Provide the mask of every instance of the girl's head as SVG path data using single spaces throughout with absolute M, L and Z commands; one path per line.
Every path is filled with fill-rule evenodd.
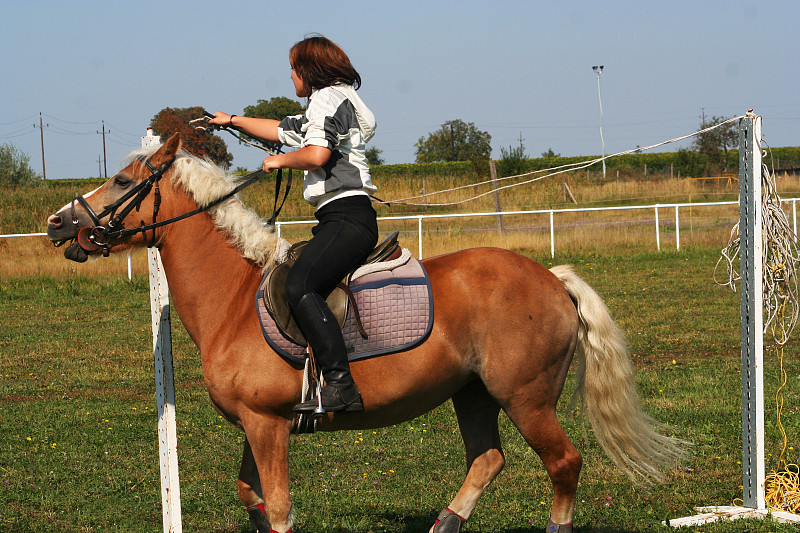
M 340 47 L 322 35 L 312 35 L 295 44 L 290 50 L 289 59 L 293 70 L 292 79 L 295 84 L 297 96 L 302 97 L 310 96 L 312 91 L 340 83 L 351 85 L 358 89 L 361 84 L 360 76 L 351 63 L 348 57 Z

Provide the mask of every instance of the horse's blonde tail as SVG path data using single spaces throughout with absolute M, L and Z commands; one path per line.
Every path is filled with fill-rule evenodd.
M 597 439 L 611 460 L 633 481 L 660 480 L 664 469 L 687 455 L 686 447 L 689 443 L 661 434 L 654 429 L 659 424 L 642 411 L 635 385 L 635 378 L 625 335 L 613 320 L 606 306 L 598 294 L 584 281 L 575 274 L 570 266 L 562 265 L 549 269 L 559 279 L 576 305 L 579 317 L 578 362 L 578 384 L 575 393 L 589 419 Z

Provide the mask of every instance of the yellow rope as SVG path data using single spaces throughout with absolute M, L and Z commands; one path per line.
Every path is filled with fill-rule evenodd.
M 798 514 L 800 510 L 800 468 L 795 464 L 786 464 L 786 457 L 788 439 L 782 421 L 782 413 L 784 405 L 784 391 L 787 381 L 787 375 L 784 365 L 784 349 L 782 344 L 776 344 L 776 353 L 779 362 L 780 384 L 775 394 L 777 425 L 783 440 L 783 446 L 778 461 L 778 470 L 770 472 L 765 476 L 765 500 L 767 507 L 771 510 L 780 510 Z M 785 311 L 786 305 L 785 296 L 780 303 L 777 315 L 781 320 L 772 323 L 773 336 L 777 327 L 784 328 L 786 321 Z M 778 271 L 783 265 L 776 265 Z

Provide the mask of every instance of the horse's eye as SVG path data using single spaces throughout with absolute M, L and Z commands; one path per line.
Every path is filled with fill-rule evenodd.
M 131 180 L 128 179 L 122 176 L 116 176 L 114 179 L 114 185 L 118 187 L 124 189 L 131 185 Z

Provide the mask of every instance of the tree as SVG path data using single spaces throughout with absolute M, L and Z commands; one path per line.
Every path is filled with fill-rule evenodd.
M 18 150 L 14 145 L 8 144 L 4 144 L 0 146 L 0 185 L 15 187 L 32 185 L 37 183 L 42 178 L 29 166 L 30 157 Z
M 385 162 L 381 155 L 384 151 L 376 147 L 371 147 L 366 149 L 365 154 L 367 161 L 370 166 L 375 165 L 383 165 Z
M 228 152 L 226 143 L 219 137 L 207 131 L 199 130 L 190 126 L 189 121 L 203 116 L 203 107 L 196 106 L 184 108 L 164 108 L 150 121 L 154 134 L 161 135 L 164 140 L 175 132 L 181 135 L 183 149 L 190 153 L 199 157 L 207 157 L 216 164 L 229 168 L 234 156 Z
M 255 105 L 247 106 L 244 109 L 244 116 L 258 118 L 263 118 L 277 120 L 281 120 L 288 116 L 298 115 L 304 113 L 305 108 L 300 102 L 284 97 L 274 97 L 269 100 L 263 100 L 259 99 Z M 262 144 L 274 152 L 280 148 L 280 144 L 267 141 L 242 134 L 242 137 Z
M 548 150 L 547 151 L 542 153 L 541 156 L 543 158 L 551 158 L 560 157 L 561 153 L 555 153 L 552 148 L 548 148 Z
M 525 172 L 525 160 L 527 156 L 525 153 L 525 147 L 521 141 L 518 147 L 510 146 L 508 149 L 501 147 L 501 158 L 497 165 L 497 172 L 502 176 L 508 176 L 521 174 Z
M 440 129 L 428 135 L 427 139 L 421 137 L 415 145 L 416 149 L 416 161 L 420 163 L 446 161 L 465 161 L 477 158 L 488 158 L 491 153 L 491 135 L 487 132 L 478 130 L 473 123 L 464 123 L 461 119 L 445 122 Z
M 709 162 L 722 164 L 723 172 L 727 172 L 727 164 L 728 148 L 734 148 L 738 143 L 739 132 L 736 123 L 729 122 L 721 126 L 707 132 L 701 133 L 694 137 L 692 147 L 698 152 L 706 156 Z M 700 129 L 702 130 L 722 123 L 729 119 L 723 117 L 714 116 L 706 120 L 701 120 Z

